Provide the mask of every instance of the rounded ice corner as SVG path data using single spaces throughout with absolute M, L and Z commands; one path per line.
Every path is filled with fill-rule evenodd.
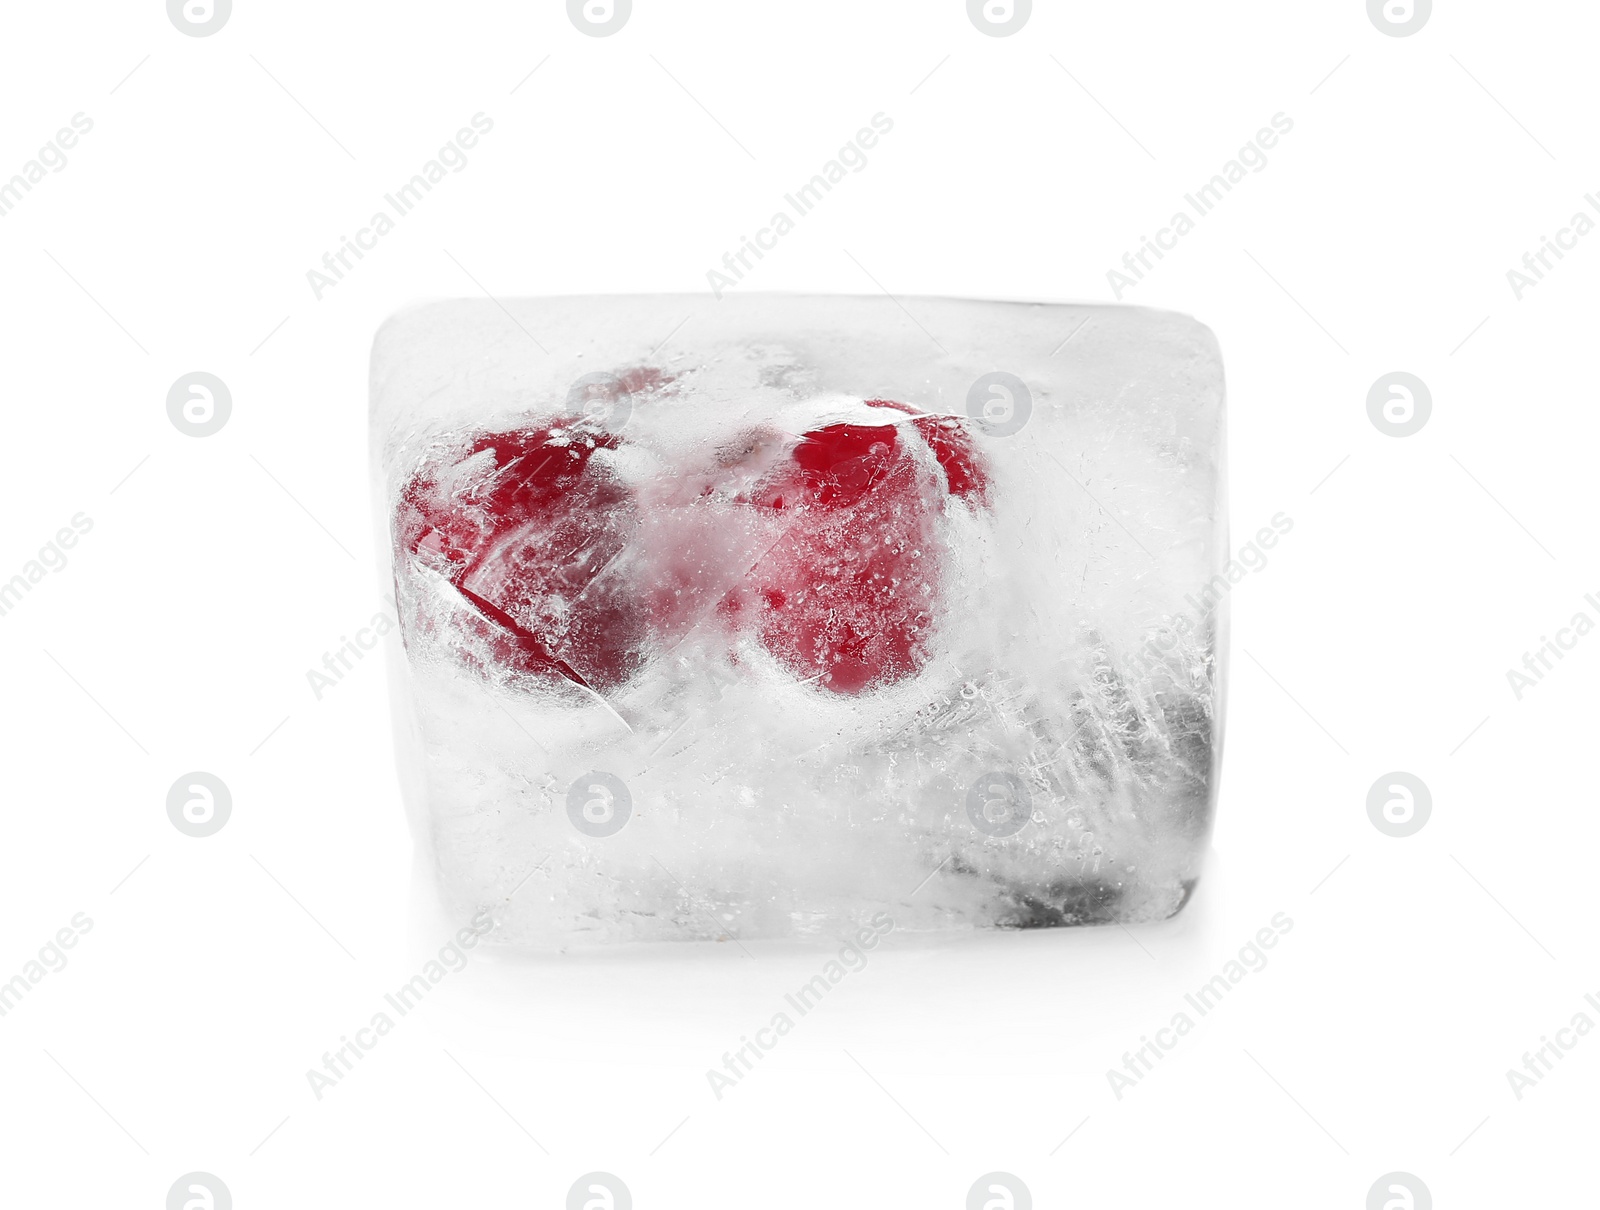
M 403 304 L 392 311 L 381 321 L 375 330 L 371 347 L 375 353 L 400 330 L 409 325 L 413 327 L 428 327 L 427 321 L 438 315 L 461 307 L 463 300 L 452 298 L 432 298 L 417 300 Z
M 1133 307 L 1153 318 L 1165 321 L 1181 332 L 1195 345 L 1220 356 L 1220 344 L 1214 330 L 1208 324 L 1189 312 L 1159 308 Z
M 1136 313 L 1148 321 L 1150 329 L 1173 349 L 1180 351 L 1195 363 L 1213 365 L 1217 373 L 1217 384 L 1220 392 L 1223 384 L 1223 354 L 1220 341 L 1214 329 L 1197 317 L 1186 312 L 1128 304 L 1115 304 L 1114 308 Z
M 1194 897 L 1201 880 L 1201 875 L 1196 875 L 1180 881 L 1179 886 L 1181 892 L 1179 898 L 1164 918 L 1166 920 L 1173 920 L 1184 914 Z
M 1224 384 L 1224 360 L 1220 341 L 1214 329 L 1202 320 L 1185 313 L 1175 313 L 1179 319 L 1183 321 L 1187 343 L 1194 347 L 1217 365 L 1219 380 L 1219 390 Z
M 375 329 L 369 345 L 368 363 L 369 401 L 370 414 L 375 418 L 383 400 L 388 377 L 404 370 L 410 359 L 408 355 L 416 345 L 434 343 L 446 327 L 449 316 L 463 305 L 464 299 L 425 299 L 403 305 L 386 316 Z

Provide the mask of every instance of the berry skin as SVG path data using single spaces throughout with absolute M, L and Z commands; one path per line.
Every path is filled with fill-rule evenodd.
M 605 569 L 627 544 L 634 519 L 631 493 L 594 454 L 619 448 L 620 439 L 581 419 L 568 419 L 543 427 L 480 435 L 447 465 L 432 465 L 413 478 L 402 493 L 396 532 L 402 548 L 448 579 L 479 616 L 478 630 L 494 660 L 524 674 L 576 682 L 603 694 L 625 682 L 643 662 L 644 615 L 620 585 L 604 577 Z
M 909 424 L 833 424 L 805 434 L 793 450 L 788 464 L 772 476 L 752 501 L 756 508 L 787 513 L 785 534 L 757 565 L 750 578 L 758 612 L 756 626 L 764 647 L 795 675 L 839 694 L 855 695 L 919 673 L 929 658 L 928 644 L 940 604 L 942 538 L 937 516 L 949 495 L 984 501 L 988 483 L 969 438 L 957 422 L 919 414 L 905 405 L 871 402 L 914 415 Z M 912 452 L 919 437 L 933 454 L 944 480 Z
M 731 518 L 713 511 L 710 490 L 666 529 L 651 527 L 660 520 L 615 473 L 608 456 L 624 442 L 594 419 L 571 417 L 540 427 L 476 434 L 459 451 L 424 465 L 403 490 L 395 524 L 402 552 L 448 580 L 471 609 L 466 626 L 479 641 L 471 660 L 554 683 L 566 680 L 605 695 L 637 675 L 652 648 L 670 647 L 701 612 L 695 602 L 718 532 Z M 750 630 L 789 673 L 838 695 L 856 695 L 915 676 L 926 665 L 946 572 L 941 513 L 958 500 L 973 508 L 988 507 L 988 472 L 959 420 L 920 413 L 904 404 L 872 400 L 889 424 L 831 424 L 806 433 L 790 446 L 776 434 L 748 438 L 748 459 L 729 453 L 732 464 L 778 465 L 750 473 L 756 485 L 726 497 L 727 505 L 778 536 L 741 583 L 713 611 L 733 643 Z

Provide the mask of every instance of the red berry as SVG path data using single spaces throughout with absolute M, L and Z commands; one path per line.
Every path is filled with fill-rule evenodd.
M 729 509 L 755 508 L 780 534 L 745 580 L 713 610 L 731 637 L 752 626 L 765 647 L 794 675 L 840 694 L 855 694 L 913 676 L 926 665 L 947 563 L 941 515 L 953 499 L 986 505 L 988 477 L 961 422 L 884 401 L 871 404 L 911 418 L 881 425 L 833 424 L 804 434 L 752 491 L 720 496 L 683 478 L 641 516 L 643 506 L 600 453 L 621 449 L 622 440 L 593 421 L 570 417 L 545 427 L 478 434 L 463 448 L 422 468 L 402 492 L 396 532 L 402 550 L 449 580 L 476 616 L 469 624 L 493 664 L 551 680 L 565 679 L 604 693 L 625 683 L 643 666 L 650 648 L 672 646 L 716 598 L 706 596 L 739 540 L 728 540 Z M 766 462 L 779 436 L 758 431 L 718 455 L 723 477 Z
M 789 513 L 786 532 L 750 575 L 760 606 L 757 628 L 766 649 L 795 674 L 837 693 L 852 694 L 897 682 L 920 671 L 929 657 L 928 642 L 940 604 L 944 541 L 938 527 L 938 513 L 948 495 L 982 497 L 987 483 L 965 431 L 938 417 L 918 415 L 908 406 L 873 402 L 915 415 L 909 426 L 835 424 L 805 434 L 793 451 L 790 464 L 774 474 L 754 502 L 756 507 Z M 935 456 L 945 482 L 912 451 L 913 432 L 921 437 Z
M 959 497 L 975 497 L 981 502 L 987 503 L 988 480 L 969 435 L 958 418 L 923 414 L 911 406 L 887 400 L 868 400 L 868 405 L 891 408 L 913 416 L 912 424 L 926 441 L 945 473 L 949 492 Z
M 426 467 L 402 492 L 397 536 L 403 548 L 449 580 L 483 620 L 479 630 L 496 660 L 520 672 L 575 681 L 602 693 L 623 683 L 642 663 L 644 631 L 642 614 L 624 590 L 604 577 L 605 568 L 627 545 L 634 520 L 631 493 L 593 454 L 618 448 L 621 440 L 585 421 L 561 420 L 547 427 L 481 435 L 446 464 Z

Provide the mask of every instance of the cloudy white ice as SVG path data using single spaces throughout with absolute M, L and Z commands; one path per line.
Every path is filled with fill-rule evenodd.
M 1134 309 L 908 299 L 844 298 L 748 296 L 549 299 L 438 304 L 402 314 L 380 331 L 373 358 L 373 449 L 383 543 L 391 553 L 405 652 L 392 663 L 400 767 L 413 827 L 452 915 L 490 909 L 496 941 L 545 948 L 631 940 L 830 936 L 885 910 L 899 932 L 1160 920 L 1181 908 L 1199 877 L 1220 764 L 1223 602 L 1207 591 L 1225 550 L 1221 363 L 1211 333 L 1186 317 Z M 996 371 L 1025 383 L 1026 407 L 1005 410 L 1006 391 L 968 392 Z

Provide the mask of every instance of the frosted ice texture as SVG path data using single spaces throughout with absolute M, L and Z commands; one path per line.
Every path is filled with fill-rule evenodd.
M 1212 582 L 1224 557 L 1222 369 L 1212 333 L 1188 317 L 1131 309 L 875 297 L 577 297 L 433 304 L 396 316 L 378 334 L 372 364 L 372 434 L 382 545 L 390 554 L 405 655 L 392 666 L 402 781 L 413 828 L 453 914 L 491 910 L 495 940 L 544 948 L 627 940 L 830 935 L 884 910 L 902 931 L 1160 920 L 1182 908 L 1196 883 L 1214 802 L 1221 733 L 1222 607 Z M 1029 406 L 1005 410 L 1003 393 L 973 384 L 998 370 L 1025 383 Z

